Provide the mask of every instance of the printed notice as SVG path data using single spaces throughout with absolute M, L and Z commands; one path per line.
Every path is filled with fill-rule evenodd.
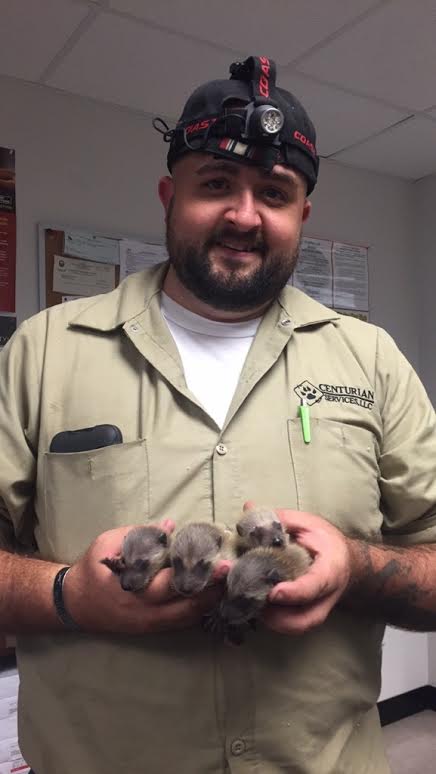
M 129 275 L 136 272 L 167 260 L 168 254 L 165 246 L 156 244 L 142 242 L 133 240 L 123 239 L 120 243 L 120 281 Z
M 115 266 L 108 264 L 54 255 L 53 283 L 53 290 L 65 296 L 90 296 L 110 291 L 115 288 Z
M 293 285 L 300 289 L 319 302 L 329 307 L 333 305 L 332 241 L 304 237 L 301 242 L 298 262 L 293 275 Z
M 64 249 L 65 254 L 71 256 L 84 259 L 113 264 L 119 264 L 119 240 L 95 235 L 86 232 L 76 231 L 66 231 Z
M 333 242 L 334 296 L 334 308 L 342 309 L 368 310 L 368 248 L 344 243 Z

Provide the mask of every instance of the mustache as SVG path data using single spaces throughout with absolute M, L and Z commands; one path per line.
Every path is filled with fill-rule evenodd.
M 248 248 L 252 251 L 256 251 L 264 255 L 266 254 L 268 247 L 261 233 L 257 228 L 243 233 L 228 227 L 216 229 L 207 241 L 207 248 L 211 247 L 217 243 L 224 243 L 228 242 L 242 250 Z

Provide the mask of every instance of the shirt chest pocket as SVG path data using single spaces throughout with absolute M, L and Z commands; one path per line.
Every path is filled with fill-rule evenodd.
M 316 513 L 325 517 L 345 533 L 363 537 L 378 537 L 383 518 L 380 511 L 379 472 L 376 438 L 369 429 L 336 421 L 320 419 L 311 419 L 311 443 L 304 443 L 300 419 L 289 419 L 288 424 L 288 435 L 297 491 L 298 506 L 300 510 Z
M 145 439 L 136 442 L 118 444 L 89 451 L 70 453 L 45 453 L 44 458 L 44 505 L 40 515 L 40 548 L 46 557 L 60 561 L 73 562 L 101 532 L 120 526 L 143 523 L 149 519 L 149 486 L 147 450 Z

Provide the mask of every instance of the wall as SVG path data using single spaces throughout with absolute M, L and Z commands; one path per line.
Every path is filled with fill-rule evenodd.
M 87 227 L 109 234 L 116 233 L 158 239 L 163 235 L 162 211 L 155 192 L 158 177 L 165 172 L 165 148 L 160 136 L 152 129 L 150 120 L 142 115 L 5 78 L 0 78 L 0 102 L 2 109 L 0 128 L 0 145 L 16 149 L 18 234 L 17 257 L 17 309 L 20 320 L 38 311 L 37 223 L 42 222 Z M 346 241 L 370 246 L 370 313 L 373 321 L 387 328 L 415 366 L 419 367 L 419 355 L 424 353 L 424 341 L 420 340 L 416 267 L 410 257 L 415 254 L 411 216 L 414 187 L 406 182 L 323 161 L 319 184 L 313 196 L 314 210 L 305 232 L 309 235 Z M 394 636 L 388 635 L 385 646 L 384 697 L 403 691 L 404 682 L 427 682 L 427 671 L 414 668 L 422 661 L 427 645 L 426 635 L 406 635 L 397 631 Z
M 414 185 L 414 205 L 415 245 L 413 265 L 416 274 L 421 325 L 419 346 L 421 369 L 421 376 L 434 403 L 436 406 L 436 359 L 435 355 L 436 337 L 435 314 L 436 262 L 436 176 L 432 175 L 419 181 Z
M 18 230 L 18 311 L 21 319 L 37 311 L 37 247 L 35 232 L 38 221 L 56 222 L 152 238 L 163 235 L 163 217 L 155 191 L 159 175 L 165 172 L 165 145 L 152 127 L 150 119 L 137 114 L 10 79 L 0 77 L 0 103 L 3 107 L 0 128 L 0 145 L 15 147 L 16 153 Z M 411 360 L 418 364 L 418 319 L 413 290 L 415 275 L 410 260 L 409 216 L 412 187 L 404 182 L 324 161 L 319 184 L 313 196 L 313 214 L 306 230 L 307 234 L 370 245 L 371 316 L 373 320 L 389 329 Z
M 163 232 L 161 208 L 155 193 L 157 178 L 164 170 L 163 141 L 151 127 L 149 119 L 104 105 L 54 92 L 42 87 L 24 84 L 8 79 L 0 79 L 0 103 L 2 107 L 0 130 L 0 145 L 15 148 L 17 180 L 17 309 L 20 320 L 38 311 L 38 272 L 36 231 L 38 222 L 61 223 L 87 227 L 109 233 L 122 232 L 132 236 L 161 237 Z
M 418 182 L 414 186 L 416 257 L 414 263 L 418 285 L 418 294 L 421 311 L 420 357 L 421 365 L 421 376 L 434 403 L 436 406 L 436 358 L 435 354 L 436 344 L 435 305 L 434 295 L 436 286 L 436 176 L 430 176 Z M 429 656 L 429 681 L 431 685 L 436 686 L 436 634 L 430 634 L 428 638 Z

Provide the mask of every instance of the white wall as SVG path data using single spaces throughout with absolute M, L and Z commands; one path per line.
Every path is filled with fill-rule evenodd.
M 387 627 L 383 645 L 383 657 L 382 682 L 380 700 L 384 700 L 419 687 L 429 684 L 428 634 L 422 633 L 407 632 Z
M 0 78 L 0 102 L 2 106 L 0 126 L 0 145 L 16 149 L 17 196 L 17 310 L 20 320 L 38 311 L 37 271 L 37 222 L 62 223 L 87 227 L 109 233 L 120 231 L 133 236 L 160 237 L 163 233 L 162 212 L 155 193 L 157 178 L 164 170 L 163 142 L 145 117 L 86 100 L 72 97 L 43 88 Z
M 412 262 L 417 279 L 418 301 L 420 308 L 420 350 L 421 376 L 434 403 L 436 406 L 436 333 L 435 310 L 436 268 L 436 176 L 430 176 L 414 184 L 414 197 L 415 247 Z
M 37 223 L 42 222 L 88 227 L 104 233 L 117 233 L 153 239 L 162 237 L 164 232 L 162 212 L 155 192 L 158 176 L 165 173 L 165 146 L 149 120 L 141 115 L 0 77 L 0 102 L 2 109 L 0 128 L 0 145 L 16 149 L 18 238 L 17 247 L 17 308 L 19 321 L 38 311 Z M 336 239 L 370 246 L 370 313 L 373 321 L 386 327 L 415 366 L 419 367 L 419 354 L 424 352 L 419 330 L 417 272 L 411 257 L 415 254 L 411 221 L 414 187 L 405 182 L 323 161 L 319 184 L 313 197 L 314 209 L 305 233 L 318 237 Z M 396 632 L 386 640 L 382 698 L 427 683 L 426 636 Z M 416 666 L 424 663 L 425 670 Z
M 416 256 L 414 264 L 418 282 L 418 295 L 421 311 L 420 358 L 421 364 L 421 376 L 434 403 L 436 406 L 436 334 L 435 311 L 436 269 L 436 176 L 430 176 L 415 184 L 415 202 Z M 429 683 L 436 687 L 436 633 L 428 635 L 429 659 Z

